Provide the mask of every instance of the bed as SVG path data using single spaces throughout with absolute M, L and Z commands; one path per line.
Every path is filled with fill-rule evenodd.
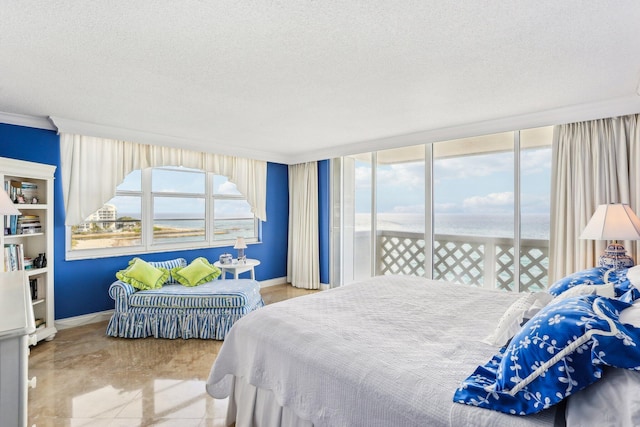
M 229 398 L 227 425 L 246 426 L 474 426 L 544 426 L 565 424 L 564 402 L 524 417 L 453 402 L 453 394 L 476 369 L 494 357 L 499 346 L 486 342 L 511 307 L 523 297 L 519 294 L 488 290 L 407 276 L 382 276 L 365 281 L 264 307 L 238 321 L 228 334 L 209 375 L 206 391 L 215 398 Z

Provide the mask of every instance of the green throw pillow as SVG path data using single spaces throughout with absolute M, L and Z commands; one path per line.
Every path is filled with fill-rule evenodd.
M 171 274 L 174 279 L 185 286 L 197 286 L 216 279 L 221 273 L 220 269 L 209 263 L 207 259 L 203 257 L 195 258 L 187 267 L 178 267 L 171 269 Z
M 142 290 L 154 289 L 161 288 L 164 283 L 168 280 L 170 274 L 167 269 L 154 267 L 140 258 L 135 258 L 129 263 L 129 267 L 116 273 L 116 277 L 120 280 L 131 285 L 136 288 Z

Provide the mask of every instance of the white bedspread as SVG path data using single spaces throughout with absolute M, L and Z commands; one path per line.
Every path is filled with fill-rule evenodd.
M 476 367 L 490 359 L 497 349 L 481 342 L 495 327 L 499 318 L 519 294 L 487 290 L 406 276 L 384 276 L 264 307 L 238 321 L 227 336 L 209 376 L 206 389 L 213 397 L 224 398 L 229 395 L 234 375 L 260 388 L 272 390 L 281 405 L 292 409 L 300 418 L 312 421 L 315 426 L 471 426 L 512 426 L 553 425 L 555 408 L 534 416 L 520 417 L 454 403 L 452 397 L 455 389 Z

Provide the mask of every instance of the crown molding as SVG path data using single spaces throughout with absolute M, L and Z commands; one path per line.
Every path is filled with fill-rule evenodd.
M 84 122 L 53 116 L 48 118 L 0 112 L 0 123 L 4 123 L 69 133 L 123 140 L 146 144 L 159 145 L 202 151 L 203 144 L 207 147 L 206 151 L 218 154 L 243 157 L 288 165 L 333 158 L 342 156 L 449 140 L 509 131 L 598 119 L 640 113 L 640 96 L 630 96 L 594 103 L 570 106 L 549 110 L 484 121 L 410 133 L 339 145 L 298 155 L 287 155 L 243 148 L 217 141 L 205 141 L 178 137 Z
M 640 96 L 630 96 L 596 103 L 577 105 L 497 119 L 405 134 L 341 145 L 306 153 L 288 159 L 288 164 L 302 163 L 311 161 L 329 159 L 343 156 L 428 143 L 445 141 L 502 132 L 548 126 L 634 114 L 640 113 Z
M 206 151 L 201 148 L 207 146 L 206 152 L 278 163 L 287 163 L 286 157 L 263 151 L 243 148 L 215 141 L 191 139 L 135 130 L 79 121 L 55 116 L 49 117 L 60 133 L 67 133 L 114 139 L 142 144 L 157 145 L 199 151 Z
M 0 111 L 0 123 L 43 129 L 56 131 L 58 130 L 50 120 L 46 117 L 42 117 L 3 112 Z

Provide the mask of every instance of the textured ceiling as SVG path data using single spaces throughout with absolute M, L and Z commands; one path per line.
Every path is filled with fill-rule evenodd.
M 0 4 L 0 111 L 19 115 L 54 118 L 59 129 L 245 156 L 286 163 L 291 163 L 517 127 L 530 127 L 640 112 L 640 1 L 517 1 L 447 2 L 439 0 L 367 1 L 356 0 L 184 1 L 49 1 L 3 0 Z

